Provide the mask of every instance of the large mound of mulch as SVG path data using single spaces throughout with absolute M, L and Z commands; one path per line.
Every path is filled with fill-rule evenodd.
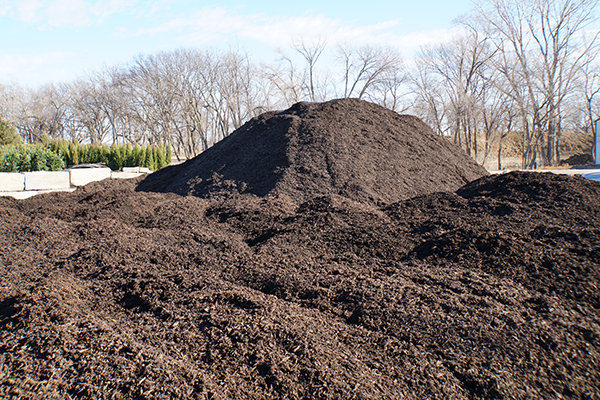
M 228 137 L 195 158 L 183 164 L 166 168 L 152 175 L 141 184 L 139 189 L 207 197 L 219 194 L 248 193 L 264 196 L 271 194 L 285 194 L 298 201 L 305 201 L 319 195 L 340 195 L 360 202 L 389 203 L 419 195 L 441 191 L 452 191 L 475 179 L 487 175 L 486 171 L 452 143 L 436 134 L 418 118 L 408 115 L 401 115 L 374 104 L 356 99 L 340 99 L 322 103 L 299 103 L 282 112 L 269 112 L 251 120 Z
M 454 190 L 429 192 L 388 203 L 380 187 L 362 200 L 330 189 L 304 200 L 292 190 L 266 190 L 263 197 L 232 183 L 230 192 L 213 181 L 203 196 L 182 196 L 165 187 L 165 192 L 138 190 L 150 182 L 111 180 L 91 184 L 72 193 L 45 194 L 21 201 L 0 197 L 0 398 L 39 399 L 404 399 L 523 399 L 540 398 L 597 399 L 600 386 L 600 183 L 579 178 L 535 173 L 515 172 L 503 175 L 484 176 Z

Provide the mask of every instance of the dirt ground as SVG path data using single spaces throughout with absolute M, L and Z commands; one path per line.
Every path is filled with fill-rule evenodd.
M 254 186 L 254 175 L 216 161 L 233 150 L 227 146 L 208 154 L 215 162 L 200 159 L 154 173 L 145 180 L 104 180 L 68 193 L 51 193 L 24 200 L 0 198 L 0 397 L 29 399 L 68 398 L 127 399 L 461 399 L 600 398 L 600 183 L 581 178 L 543 173 L 514 172 L 490 176 L 473 166 L 442 165 L 448 177 L 441 190 L 423 169 L 408 162 L 412 154 L 390 167 L 378 166 L 380 174 L 404 173 L 404 184 L 398 186 L 389 175 L 372 181 L 363 177 L 375 165 L 352 157 L 371 151 L 377 161 L 395 147 L 367 127 L 388 121 L 380 135 L 413 136 L 423 143 L 430 133 L 417 121 L 383 115 L 367 103 L 338 101 L 286 112 L 299 118 L 294 129 L 284 127 L 285 112 L 252 120 L 243 130 L 270 120 L 285 140 L 282 151 L 261 150 L 265 160 L 258 173 L 270 168 L 276 176 L 263 186 Z M 366 140 L 349 139 L 347 153 L 320 139 L 316 125 L 324 112 L 332 119 L 361 114 Z M 319 139 L 322 152 L 331 152 L 328 174 L 315 175 L 314 160 L 291 157 L 301 151 L 316 158 Z M 307 185 L 309 175 L 317 181 L 310 196 L 292 181 Z M 450 146 L 437 152 L 442 157 L 463 157 Z M 199 171 L 211 163 L 220 167 L 219 171 Z M 459 182 L 466 173 L 475 175 L 468 184 Z M 436 159 L 418 162 L 436 169 Z M 289 140 L 313 132 L 304 142 Z M 203 173 L 214 179 L 206 186 Z M 232 135 L 235 146 L 244 142 Z

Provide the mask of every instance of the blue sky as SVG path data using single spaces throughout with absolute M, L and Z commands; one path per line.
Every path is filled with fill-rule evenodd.
M 331 47 L 340 42 L 355 45 L 369 44 L 398 47 L 407 59 L 422 45 L 444 42 L 458 32 L 452 21 L 472 8 L 470 0 L 435 1 L 431 0 L 401 1 L 319 1 L 307 0 L 294 2 L 231 0 L 218 2 L 178 0 L 0 0 L 0 84 L 18 83 L 24 86 L 35 87 L 47 83 L 67 82 L 106 66 L 126 64 L 137 55 L 190 47 L 220 49 L 233 47 L 245 50 L 256 61 L 273 62 L 277 56 L 276 49 L 288 50 L 293 39 L 301 37 L 308 43 L 324 38 Z

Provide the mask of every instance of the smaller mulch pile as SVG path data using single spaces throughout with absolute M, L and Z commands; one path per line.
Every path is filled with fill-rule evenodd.
M 561 160 L 560 164 L 563 165 L 575 166 L 579 166 L 594 165 L 595 163 L 594 157 L 590 154 L 575 154 L 577 155 L 572 155 L 572 156 L 565 160 Z

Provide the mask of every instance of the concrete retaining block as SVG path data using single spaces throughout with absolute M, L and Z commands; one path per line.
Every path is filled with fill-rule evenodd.
M 5 173 L 0 173 L 0 192 L 5 191 L 11 192 L 14 191 L 24 190 L 25 184 L 25 178 L 24 174 L 20 173 L 9 173 L 3 172 Z
M 45 190 L 66 189 L 70 189 L 70 173 L 67 171 L 56 171 L 54 172 L 40 171 L 28 172 L 23 173 L 25 177 L 25 190 Z
M 91 182 L 103 180 L 107 178 L 111 178 L 111 168 L 78 168 L 76 169 L 70 169 L 70 183 L 75 186 L 83 186 Z
M 111 176 L 113 177 L 111 178 L 122 179 L 129 179 L 136 178 L 140 176 L 145 175 L 144 173 L 132 172 L 113 171 Z
M 63 193 L 70 193 L 75 191 L 78 189 L 75 187 L 70 187 L 72 188 L 61 189 L 43 190 L 39 190 L 38 189 L 37 194 L 54 193 L 60 192 Z
M 150 169 L 146 167 L 123 167 L 122 170 L 122 172 L 127 173 L 151 173 Z
M 38 194 L 38 191 L 17 191 L 13 192 L 0 192 L 0 197 L 4 196 L 5 197 L 13 197 L 13 198 L 21 200 L 29 198 L 34 196 Z

